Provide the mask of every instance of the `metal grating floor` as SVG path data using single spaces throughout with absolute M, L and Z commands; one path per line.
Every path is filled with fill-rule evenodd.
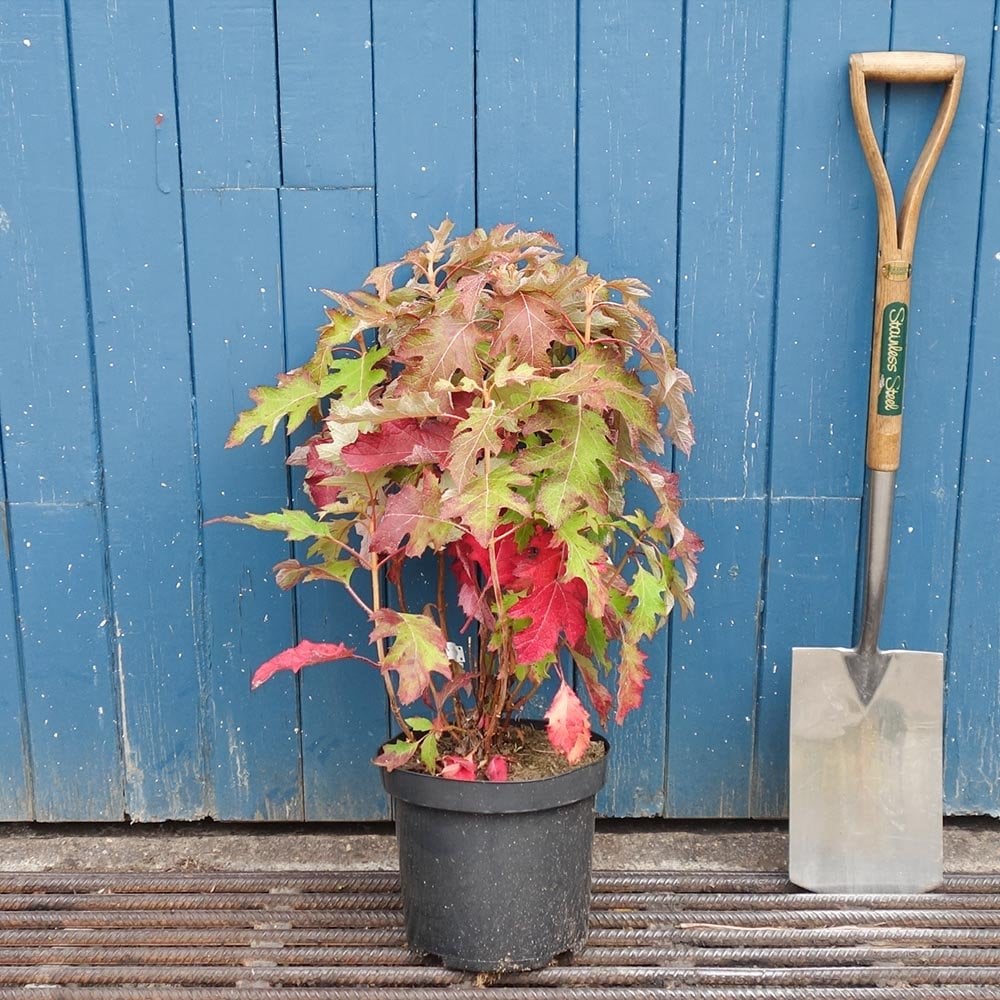
M 940 892 L 926 895 L 828 896 L 797 893 L 782 874 L 595 874 L 590 940 L 584 952 L 537 972 L 510 974 L 494 979 L 453 972 L 409 953 L 403 941 L 397 877 L 389 873 L 279 873 L 263 874 L 0 874 L 0 1000 L 49 997 L 65 1000 L 353 1000 L 815 1000 L 917 1000 L 1000 999 L 1000 876 L 952 876 Z

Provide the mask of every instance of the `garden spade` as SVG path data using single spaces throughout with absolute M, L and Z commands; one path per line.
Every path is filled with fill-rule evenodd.
M 866 464 L 869 471 L 862 628 L 855 648 L 794 648 L 792 655 L 790 750 L 789 869 L 791 881 L 813 891 L 841 893 L 923 892 L 939 884 L 942 874 L 942 791 L 943 653 L 878 649 L 886 589 L 896 472 L 899 466 L 907 325 L 913 252 L 922 200 L 954 118 L 964 69 L 964 57 L 942 53 L 890 52 L 853 54 L 850 58 L 850 90 L 855 122 L 876 191 L 879 227 Z M 935 121 L 907 185 L 898 215 L 892 187 L 872 125 L 867 98 L 867 82 L 945 84 Z

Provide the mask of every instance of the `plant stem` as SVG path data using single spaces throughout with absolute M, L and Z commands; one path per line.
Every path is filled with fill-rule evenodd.
M 349 595 L 355 602 L 365 613 L 370 618 L 373 613 L 373 609 L 369 607 L 351 586 L 345 582 L 344 585 L 345 589 Z
M 384 682 L 391 711 L 407 740 L 413 740 L 413 732 L 403 718 L 398 700 L 388 672 L 381 667 L 385 657 L 385 640 L 379 637 L 376 641 L 380 670 Z M 371 617 L 374 618 L 377 612 L 381 609 L 380 590 L 380 581 L 377 567 L 373 562 L 371 566 L 372 592 L 372 608 Z M 370 529 L 373 535 L 375 530 L 374 519 Z
M 394 579 L 394 584 L 400 611 L 403 613 L 408 613 L 408 607 L 406 601 L 400 566 L 398 571 L 393 573 Z

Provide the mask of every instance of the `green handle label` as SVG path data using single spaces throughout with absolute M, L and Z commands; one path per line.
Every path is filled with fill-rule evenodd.
M 884 308 L 882 321 L 879 389 L 877 403 L 877 414 L 884 416 L 901 416 L 902 409 L 908 311 L 907 305 L 902 302 L 891 302 Z

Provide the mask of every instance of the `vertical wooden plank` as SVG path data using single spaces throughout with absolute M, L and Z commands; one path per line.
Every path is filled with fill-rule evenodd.
M 650 303 L 666 333 L 673 322 L 676 266 L 676 214 L 680 126 L 681 4 L 633 0 L 627 3 L 584 3 L 579 10 L 579 129 L 578 252 L 589 261 L 592 269 L 607 276 L 634 275 L 649 283 L 654 293 Z M 604 815 L 659 815 L 664 807 L 665 730 L 667 710 L 667 639 L 665 633 L 647 647 L 652 677 L 645 687 L 643 708 L 608 733 L 613 745 L 608 781 L 597 805 Z
M 0 821 L 23 821 L 34 818 L 30 791 L 30 766 L 28 721 L 25 706 L 25 681 L 19 633 L 17 629 L 13 564 L 11 560 L 9 519 L 5 493 L 1 493 L 0 528 L 3 535 L 2 558 L 0 562 L 0 674 L 5 680 L 0 687 L 0 752 L 7 765 L 0 772 Z
M 787 797 L 788 688 L 792 645 L 843 644 L 851 638 L 855 591 L 868 365 L 870 349 L 873 259 L 869 237 L 875 226 L 874 197 L 853 124 L 846 73 L 850 52 L 888 49 L 891 7 L 850 0 L 827 3 L 810 0 L 789 6 L 782 156 L 781 203 L 769 457 L 769 516 L 763 596 L 764 630 L 758 673 L 750 813 L 755 816 L 783 816 Z
M 520 228 L 552 231 L 571 257 L 575 252 L 576 208 L 576 101 L 577 4 L 572 0 L 551 0 L 543 5 L 526 0 L 476 0 L 477 223 L 487 229 L 498 223 L 516 223 Z
M 844 646 L 849 640 L 855 598 L 856 550 L 860 529 L 861 501 L 853 498 L 775 499 L 771 504 L 766 601 L 752 771 L 751 816 L 755 818 L 781 817 L 787 814 L 787 778 L 791 649 L 796 646 Z
M 82 820 L 121 820 L 123 813 L 123 787 L 116 720 L 115 694 L 109 681 L 109 625 L 105 597 L 103 530 L 99 506 L 92 504 L 37 504 L 11 505 L 12 555 L 16 568 L 33 771 L 34 819 L 41 821 Z
M 1000 372 L 1000 357 L 993 334 L 996 316 L 1000 313 L 1000 78 L 999 37 L 994 32 L 991 86 L 977 272 L 972 350 L 955 559 L 950 640 L 946 657 L 947 683 L 945 743 L 945 798 L 947 812 L 1000 816 L 1000 671 L 996 670 L 1000 638 L 1000 620 L 995 612 L 995 597 L 1000 591 L 1000 509 L 995 501 L 1000 494 L 1000 439 L 996 432 L 1000 402 L 995 388 Z
M 977 243 L 994 12 L 994 0 L 974 0 L 963 5 L 960 18 L 950 8 L 925 0 L 906 0 L 895 12 L 893 43 L 896 48 L 952 50 L 966 55 L 966 74 L 956 119 L 925 198 L 915 253 L 907 351 L 903 441 L 895 517 L 895 534 L 881 647 L 943 651 L 947 642 L 958 488 Z M 940 87 L 892 87 L 889 99 L 886 160 L 899 199 L 936 112 Z
M 277 14 L 283 183 L 293 187 L 348 187 L 371 186 L 374 182 L 371 25 L 370 0 L 343 0 L 334 6 L 319 0 L 312 2 L 277 2 Z
M 370 758 L 389 734 L 383 682 L 369 667 L 357 662 L 345 661 L 312 668 L 301 675 L 302 760 L 306 819 L 369 820 L 388 818 L 388 803 Z M 357 287 L 374 262 L 374 198 L 371 190 L 285 190 L 281 194 L 283 249 L 283 280 L 288 364 L 299 364 L 311 354 L 315 341 L 315 329 L 324 321 L 322 287 L 348 291 Z M 342 641 L 365 649 L 371 624 L 336 585 L 316 583 L 296 588 L 299 636 L 316 641 Z M 298 503 L 302 493 L 297 489 L 292 501 Z
M 680 152 L 681 3 L 640 0 L 618 3 L 607 1 L 581 4 L 579 31 L 579 130 L 578 251 L 596 271 L 606 275 L 635 275 L 651 286 L 653 293 L 650 303 L 665 333 L 672 325 L 675 293 L 678 165 Z
M 276 372 L 284 370 L 277 191 L 189 192 L 186 203 L 193 354 L 198 395 L 198 428 L 203 511 L 206 517 L 276 510 L 288 506 L 284 440 L 279 435 L 266 446 L 254 441 L 235 451 L 222 450 L 236 411 L 248 405 L 247 387 L 273 382 Z M 270 567 L 290 554 L 279 536 L 219 524 L 205 532 L 205 578 L 213 712 L 210 775 L 215 788 L 215 819 L 301 819 L 302 813 L 296 684 L 291 677 L 279 678 L 260 691 L 250 692 L 250 674 L 262 661 L 295 643 L 292 597 L 276 588 Z
M 749 5 L 729 2 L 687 6 L 682 178 L 679 231 L 677 345 L 681 363 L 699 391 L 693 401 L 699 443 L 689 461 L 677 456 L 685 491 L 694 497 L 759 498 L 765 496 L 771 377 L 786 15 L 785 4 Z M 693 506 L 706 520 L 692 523 L 706 538 L 703 580 L 696 597 L 696 620 L 673 627 L 667 759 L 668 811 L 679 816 L 743 816 L 748 810 L 762 565 L 752 552 L 762 545 L 765 505 L 757 499 Z
M 82 177 L 104 459 L 111 576 L 115 618 L 115 662 L 122 698 L 127 813 L 135 820 L 198 818 L 212 812 L 203 748 L 206 694 L 202 673 L 202 599 L 200 529 L 192 419 L 192 398 L 170 13 L 166 0 L 141 5 L 107 6 L 94 0 L 79 0 L 71 10 Z
M 0 295 L 7 334 L 0 362 L 7 514 L 10 533 L 4 544 L 14 569 L 23 656 L 24 718 L 15 731 L 18 744 L 30 732 L 36 819 L 114 819 L 123 815 L 122 774 L 116 729 L 116 698 L 109 665 L 108 618 L 104 576 L 104 533 L 97 470 L 99 447 L 95 434 L 86 290 L 84 285 L 73 108 L 63 4 L 49 1 L 0 22 L 0 90 L 5 95 L 0 110 L 0 241 L 6 266 L 0 269 Z M 10 643 L 12 670 L 16 670 L 16 642 Z M 21 749 L 11 748 L 12 760 L 23 763 Z M 24 793 L 23 776 L 15 781 Z
M 183 130 L 184 152 L 184 181 L 186 188 L 217 187 L 273 187 L 280 184 L 280 164 L 273 0 L 174 0 L 173 8 L 176 42 L 176 66 L 178 111 Z
M 380 262 L 393 259 L 428 239 L 428 230 L 447 216 L 454 220 L 457 235 L 473 228 L 475 217 L 475 127 L 473 27 L 473 4 L 466 0 L 373 0 L 375 143 L 377 218 L 377 246 Z
M 666 814 L 681 817 L 742 817 L 748 814 L 755 709 L 757 653 L 761 624 L 761 555 L 764 542 L 765 500 L 755 499 L 687 501 L 684 518 L 709 538 L 702 558 L 697 586 L 695 614 L 684 621 L 675 620 L 670 637 L 670 678 L 666 790 Z
M 728 0 L 717 4 L 688 6 L 686 25 L 685 92 L 679 261 L 679 298 L 677 344 L 682 365 L 703 392 L 704 404 L 697 408 L 697 433 L 701 445 L 681 468 L 690 494 L 699 497 L 759 497 L 765 490 L 778 201 L 785 32 L 785 4 L 748 5 Z

